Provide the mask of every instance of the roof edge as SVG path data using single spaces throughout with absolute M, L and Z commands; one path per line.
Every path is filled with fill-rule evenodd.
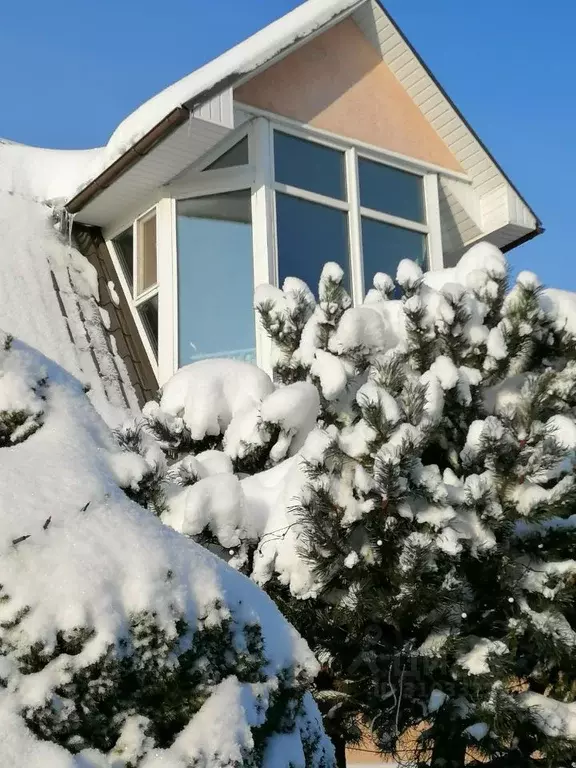
M 333 25 L 350 16 L 369 0 L 357 0 L 344 9 L 337 12 L 323 23 L 311 31 L 300 35 L 275 52 L 267 59 L 248 70 L 232 72 L 219 80 L 209 87 L 196 94 L 190 99 L 174 109 L 99 174 L 82 188 L 66 203 L 65 207 L 71 215 L 77 213 L 146 155 L 157 145 L 188 120 L 194 109 L 227 88 L 238 85 L 284 57 L 307 41 L 317 36 Z M 254 34 L 264 31 L 265 27 Z M 250 37 L 239 44 L 245 43 Z M 229 52 L 224 51 L 221 56 Z M 211 61 L 217 61 L 220 57 Z
M 381 0 L 374 0 L 388 18 L 395 29 L 411 52 L 430 78 L 441 94 L 446 100 L 467 129 L 478 143 L 504 179 L 518 196 L 534 218 L 536 223 L 536 227 L 534 236 L 544 231 L 541 220 L 536 214 L 507 174 L 469 122 L 430 69 L 426 63 L 407 38 L 393 16 L 390 13 Z

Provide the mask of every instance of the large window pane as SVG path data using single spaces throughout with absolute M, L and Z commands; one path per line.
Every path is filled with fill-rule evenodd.
M 158 294 L 138 306 L 138 311 L 146 331 L 148 337 L 156 358 L 158 354 Z
M 132 294 L 133 278 L 133 230 L 131 226 L 113 240 L 114 249 L 120 262 L 122 269 L 130 287 L 130 291 Z
M 378 272 L 384 272 L 395 278 L 398 264 L 403 259 L 410 259 L 416 262 L 424 269 L 426 268 L 426 236 L 421 233 L 390 225 L 376 220 L 362 217 L 363 260 L 365 291 L 371 288 L 374 275 Z
M 281 286 L 286 277 L 291 276 L 297 277 L 305 281 L 312 291 L 316 293 L 322 268 L 327 261 L 337 262 L 345 271 L 347 276 L 346 283 L 348 288 L 349 243 L 347 213 L 342 211 L 288 195 L 276 193 L 279 276 Z
M 403 218 L 423 223 L 425 218 L 422 177 L 382 164 L 359 158 L 359 172 L 360 200 L 362 206 Z
M 250 191 L 239 191 L 180 201 L 177 206 L 179 365 L 183 365 L 208 357 L 231 357 L 250 360 L 255 360 L 255 320 L 253 306 L 253 279 L 251 201 Z
M 275 177 L 278 182 L 342 200 L 346 199 L 346 192 L 344 154 L 340 151 L 286 134 L 274 131 L 275 155 Z
M 137 239 L 137 296 L 156 284 L 157 280 L 157 269 L 156 246 L 157 242 L 156 229 L 156 216 L 154 214 L 141 219 L 137 223 L 138 230 Z
M 224 153 L 216 160 L 203 170 L 213 170 L 233 167 L 247 165 L 249 162 L 248 137 L 245 137 Z

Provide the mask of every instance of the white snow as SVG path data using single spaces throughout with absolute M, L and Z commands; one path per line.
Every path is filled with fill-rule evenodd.
M 261 402 L 264 397 L 272 393 L 274 387 L 268 375 L 258 367 L 242 361 L 232 360 L 207 359 L 193 363 L 180 369 L 163 387 L 160 407 L 163 412 L 173 417 L 181 418 L 195 440 L 201 440 L 206 436 L 217 436 L 225 431 L 234 417 L 247 411 Z
M 572 451 L 576 450 L 576 424 L 575 420 L 562 414 L 558 414 L 549 418 L 546 424 L 558 442 L 566 449 Z
M 120 382 L 128 396 L 130 407 L 137 408 L 136 398 L 122 362 L 114 351 L 110 351 L 97 300 L 97 275 L 87 260 L 58 234 L 54 226 L 53 213 L 47 206 L 18 192 L 10 193 L 0 189 L 0 326 L 63 367 L 90 388 L 90 398 L 109 423 L 115 425 L 124 420 L 126 404 Z M 2 154 L 5 149 L 0 143 L 0 175 L 10 172 L 18 179 L 18 169 L 7 164 L 14 159 Z M 38 172 L 41 191 L 42 169 L 31 162 L 30 173 Z M 60 178 L 57 162 L 52 170 L 56 178 Z
M 318 668 L 308 649 L 262 592 L 209 553 L 166 526 L 127 498 L 117 485 L 112 468 L 121 452 L 87 399 L 79 383 L 64 370 L 17 341 L 0 363 L 2 370 L 21 375 L 24 384 L 48 374 L 44 404 L 44 425 L 23 443 L 11 448 L 1 448 L 0 497 L 0 556 L 2 560 L 2 590 L 10 599 L 0 603 L 0 643 L 16 642 L 23 652 L 38 642 L 54 648 L 58 633 L 88 625 L 95 633 L 76 656 L 57 656 L 40 671 L 22 675 L 14 667 L 10 654 L 2 657 L 1 675 L 10 682 L 0 693 L 0 764 L 20 768 L 112 768 L 116 760 L 91 749 L 75 757 L 63 749 L 34 739 L 18 713 L 24 708 L 51 699 L 67 671 L 85 669 L 126 633 L 131 617 L 143 610 L 154 615 L 160 627 L 171 633 L 180 614 L 193 630 L 202 621 L 214 624 L 231 618 L 235 634 L 247 623 L 261 624 L 268 662 L 266 682 L 260 686 L 242 686 L 232 677 L 223 682 L 169 749 L 150 754 L 142 765 L 179 766 L 201 754 L 208 756 L 249 742 L 249 730 L 266 712 L 268 694 L 274 690 L 280 671 L 292 666 L 309 676 Z M 128 722 L 122 736 L 124 749 L 135 748 L 142 730 L 137 719 Z M 22 398 L 21 387 L 8 385 L 12 404 Z M 208 479 L 220 482 L 234 476 L 223 474 Z M 15 630 L 10 623 L 17 614 L 21 617 Z
M 529 710 L 538 728 L 551 737 L 571 739 L 576 739 L 576 703 L 569 703 L 558 701 L 552 698 L 531 692 L 519 694 L 519 699 L 523 707 Z
M 316 350 L 310 371 L 313 376 L 318 378 L 323 396 L 329 401 L 335 400 L 345 389 L 348 381 L 348 376 L 344 362 L 336 356 L 323 350 Z
M 501 278 L 505 276 L 507 268 L 507 262 L 501 251 L 495 246 L 487 242 L 481 242 L 469 249 L 461 258 L 456 267 L 426 272 L 423 276 L 424 283 L 438 291 L 442 290 L 446 285 L 455 284 L 466 286 L 470 284 L 476 288 L 485 285 L 491 275 Z
M 485 737 L 489 732 L 489 727 L 486 723 L 482 722 L 478 722 L 467 727 L 463 732 L 463 733 L 468 735 L 477 741 L 479 741 Z
M 506 358 L 508 351 L 501 328 L 497 326 L 490 330 L 487 340 L 487 350 L 489 355 L 497 360 L 500 360 Z
M 464 654 L 458 659 L 457 663 L 472 675 L 490 674 L 489 658 L 491 655 L 500 656 L 510 652 L 505 643 L 499 640 L 492 640 L 485 638 L 481 638 L 468 653 Z
M 120 306 L 120 300 L 117 292 L 115 286 L 115 284 L 111 279 L 107 284 L 107 285 L 111 299 L 115 306 Z
M 444 355 L 442 355 L 437 357 L 430 367 L 431 374 L 435 375 L 440 383 L 443 390 L 448 390 L 452 389 L 458 384 L 459 378 L 459 374 L 458 370 L 451 359 Z
M 546 288 L 540 295 L 540 304 L 542 309 L 553 319 L 555 327 L 559 330 L 567 330 L 571 335 L 576 335 L 576 293 L 560 289 Z
M 427 708 L 429 713 L 435 712 L 442 707 L 445 702 L 449 698 L 447 694 L 440 690 L 434 689 L 430 695 Z
M 414 285 L 422 278 L 423 274 L 422 270 L 415 262 L 408 259 L 402 259 L 397 267 L 396 280 L 401 287 L 409 287 Z

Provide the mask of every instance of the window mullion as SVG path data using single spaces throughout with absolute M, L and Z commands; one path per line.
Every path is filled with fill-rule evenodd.
M 316 203 L 322 205 L 344 211 L 349 210 L 349 203 L 345 201 L 325 196 L 318 193 L 314 192 L 290 185 L 277 182 L 273 186 L 276 191 Z
M 386 223 L 400 228 L 407 229 L 424 234 L 428 234 L 430 226 L 402 218 L 371 209 L 361 207 L 360 212 L 362 216 Z
M 132 225 L 133 233 L 133 249 L 132 260 L 133 268 L 131 292 L 131 299 L 133 302 L 137 294 L 138 271 L 139 267 L 138 262 L 139 234 L 138 219 L 136 219 Z
M 278 285 L 278 269 L 274 180 L 274 164 L 273 133 L 269 121 L 264 118 L 257 118 L 252 125 L 251 140 L 251 159 L 256 169 L 256 175 L 252 188 L 253 250 L 254 287 L 266 283 Z M 256 313 L 256 357 L 258 365 L 271 373 L 272 343 L 263 328 Z
M 431 271 L 444 268 L 439 200 L 438 183 L 438 174 L 429 174 L 424 177 L 424 192 L 426 211 L 428 226 L 428 267 Z
M 364 277 L 362 253 L 362 239 L 359 186 L 357 159 L 357 153 L 355 147 L 346 151 L 345 158 L 349 207 L 349 229 L 351 286 L 352 298 L 355 305 L 361 304 L 364 296 Z
M 174 257 L 175 244 L 174 231 L 174 207 L 171 198 L 164 198 L 157 204 L 157 262 L 158 288 L 158 356 L 159 386 L 163 385 L 174 373 L 178 369 L 177 360 L 174 353 L 175 345 L 174 335 L 175 331 L 174 318 L 177 313 L 177 304 L 175 294 Z

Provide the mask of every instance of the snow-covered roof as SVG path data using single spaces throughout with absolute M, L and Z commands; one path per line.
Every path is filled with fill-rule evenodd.
M 99 307 L 98 277 L 94 268 L 71 244 L 68 236 L 61 233 L 56 221 L 54 209 L 46 204 L 45 200 L 65 197 L 67 192 L 97 155 L 97 151 L 64 151 L 48 150 L 0 141 L 0 327 L 60 365 L 89 388 L 91 401 L 110 424 L 124 418 L 124 409 L 137 407 L 137 401 L 124 364 L 117 354 Z
M 350 16 L 374 47 L 465 171 L 461 180 L 442 176 L 440 181 L 442 205 L 447 209 L 444 218 L 455 223 L 443 233 L 445 249 L 457 259 L 466 247 L 485 237 L 505 250 L 542 231 L 540 221 L 415 51 L 379 0 L 308 0 L 288 14 L 159 93 L 137 109 L 122 122 L 86 169 L 84 180 L 68 201 L 67 208 L 88 225 L 108 226 L 119 205 L 129 214 L 145 201 L 148 206 L 157 190 L 202 155 L 233 127 L 232 90 L 330 26 Z M 227 104 L 228 119 L 206 116 L 211 104 L 219 99 Z
M 255 71 L 298 42 L 309 37 L 340 16 L 349 14 L 367 0 L 309 0 L 287 14 L 206 64 L 173 84 L 141 105 L 118 126 L 111 136 L 105 148 L 105 159 L 108 163 L 123 153 L 174 109 L 182 105 L 196 105 L 205 100 L 209 94 L 231 80 Z

